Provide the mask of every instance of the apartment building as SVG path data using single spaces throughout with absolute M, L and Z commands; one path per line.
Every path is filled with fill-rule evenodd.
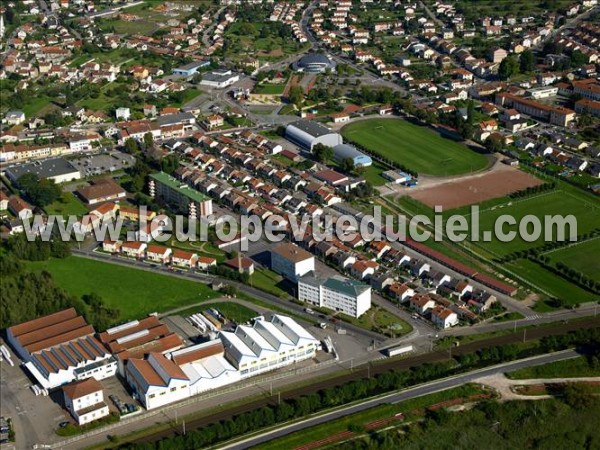
M 335 276 L 325 279 L 321 279 L 311 276 L 306 276 L 298 280 L 298 299 L 313 305 L 339 311 L 352 317 L 358 318 L 371 308 L 371 287 L 361 282 L 340 276 Z

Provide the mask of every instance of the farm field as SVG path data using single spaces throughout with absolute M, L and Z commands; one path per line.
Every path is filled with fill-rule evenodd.
M 74 296 L 80 297 L 85 294 L 96 293 L 102 298 L 107 306 L 118 308 L 121 312 L 119 320 L 125 320 L 143 317 L 152 312 L 161 312 L 216 297 L 219 294 L 203 284 L 146 271 L 70 256 L 69 258 L 27 263 L 28 267 L 33 270 L 44 270 L 50 272 L 58 285 Z
M 552 263 L 556 263 L 561 262 L 574 269 L 592 278 L 600 279 L 600 265 L 598 263 L 600 252 L 600 239 L 597 238 L 571 247 L 555 251 L 547 254 Z
M 403 165 L 419 173 L 435 176 L 452 176 L 482 170 L 488 165 L 488 160 L 484 155 L 476 153 L 460 143 L 442 137 L 431 130 L 399 119 L 373 119 L 355 122 L 346 126 L 341 131 L 344 138 L 388 159 Z

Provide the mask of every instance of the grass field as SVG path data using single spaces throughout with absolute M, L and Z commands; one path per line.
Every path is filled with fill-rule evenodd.
M 591 367 L 586 357 L 578 357 L 572 359 L 554 362 L 538 366 L 530 367 L 507 373 L 507 377 L 511 379 L 526 379 L 549 378 L 578 377 L 587 377 L 600 376 L 600 367 Z
M 373 119 L 356 122 L 345 126 L 342 130 L 342 134 L 345 138 L 389 159 L 420 173 L 436 176 L 444 176 L 457 175 L 484 169 L 489 164 L 486 157 L 471 150 L 464 145 L 442 137 L 427 127 L 418 126 L 403 120 L 379 119 Z
M 534 262 L 525 259 L 521 259 L 516 261 L 506 264 L 506 268 L 521 277 L 544 290 L 552 296 L 566 301 L 570 304 L 573 304 L 598 300 L 596 295 L 575 285 L 547 270 Z M 535 311 L 542 312 L 551 310 L 545 302 L 538 302 L 535 307 Z
M 520 200 L 511 200 L 507 199 L 505 203 L 489 209 L 480 211 L 480 226 L 482 231 L 487 230 L 493 231 L 496 220 L 503 215 L 508 215 L 516 219 L 517 225 L 526 215 L 533 215 L 539 218 L 544 226 L 544 215 L 574 215 L 577 221 L 577 234 L 586 233 L 597 227 L 600 222 L 600 204 L 587 196 L 577 195 L 569 190 L 557 189 L 549 193 Z M 480 242 L 481 246 L 496 255 L 506 255 L 519 250 L 524 250 L 542 245 L 544 241 L 544 236 L 533 242 L 527 242 L 518 237 L 510 242 L 502 242 L 495 240 L 488 242 Z M 517 231 L 516 227 L 510 228 Z M 447 214 L 453 214 L 450 210 Z M 557 237 L 554 232 L 553 237 Z
M 45 209 L 48 214 L 63 215 L 75 215 L 80 216 L 86 214 L 88 210 L 78 198 L 71 192 L 64 192 L 60 199 L 53 203 L 47 206 Z
M 279 84 L 260 84 L 256 86 L 254 93 L 258 94 L 267 95 L 282 95 L 285 89 L 286 83 L 281 83 Z
M 556 263 L 561 262 L 574 269 L 592 278 L 600 279 L 600 264 L 598 264 L 600 252 L 600 237 L 593 240 L 578 244 L 571 247 L 556 251 L 546 254 L 549 256 L 552 263 Z
M 216 297 L 218 294 L 203 284 L 141 270 L 71 256 L 65 259 L 55 259 L 48 261 L 27 263 L 32 270 L 45 270 L 51 273 L 57 284 L 68 292 L 78 297 L 94 292 L 101 296 L 107 305 L 118 308 L 121 313 L 120 320 L 140 318 L 151 312 L 163 312 L 179 307 Z
M 289 294 L 279 287 L 277 286 L 283 279 L 281 276 L 267 269 L 258 269 L 251 275 L 249 283 L 252 286 L 279 297 L 284 298 L 289 296 Z

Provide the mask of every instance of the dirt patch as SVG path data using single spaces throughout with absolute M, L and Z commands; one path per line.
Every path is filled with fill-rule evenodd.
M 446 210 L 480 203 L 484 201 L 504 196 L 526 188 L 543 184 L 543 181 L 538 179 L 531 175 L 518 170 L 492 172 L 482 175 L 445 183 L 437 186 L 416 191 L 408 194 L 413 198 L 431 207 L 440 205 Z

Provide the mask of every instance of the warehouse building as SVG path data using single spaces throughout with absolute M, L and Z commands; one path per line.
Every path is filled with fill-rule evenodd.
M 21 359 L 25 362 L 25 366 L 42 387 L 49 389 L 58 387 L 76 380 L 82 380 L 92 377 L 99 380 L 115 375 L 117 367 L 115 359 L 94 336 L 95 332 L 94 328 L 86 322 L 84 318 L 78 315 L 73 307 L 56 313 L 13 326 L 7 329 L 7 340 Z
M 125 377 L 135 396 L 148 410 L 183 400 L 194 395 L 234 383 L 248 377 L 287 366 L 314 357 L 320 348 L 320 342 L 294 320 L 286 316 L 275 315 L 269 320 L 257 317 L 251 325 L 240 325 L 232 332 L 220 332 L 218 339 L 176 350 L 166 354 L 153 352 L 144 357 L 132 358 L 126 362 Z
M 342 312 L 352 317 L 358 318 L 371 308 L 371 287 L 363 283 L 350 279 L 339 276 L 335 276 L 325 279 L 320 279 L 311 275 L 307 275 L 298 281 L 298 299 L 315 306 L 322 307 Z
M 274 248 L 271 252 L 271 266 L 273 271 L 280 274 L 286 278 L 295 282 L 301 277 L 310 272 L 315 270 L 315 259 L 313 255 L 294 244 L 290 243 L 284 243 Z
M 206 86 L 218 89 L 222 89 L 231 85 L 237 82 L 240 78 L 239 74 L 235 73 L 230 70 L 216 70 L 214 71 L 205 73 L 202 78 L 200 85 Z
M 300 120 L 287 125 L 285 134 L 287 139 L 301 147 L 312 151 L 313 147 L 318 144 L 322 144 L 327 146 L 334 147 L 344 143 L 341 135 L 332 131 L 332 130 L 316 122 L 308 120 Z
M 348 144 L 341 144 L 333 147 L 334 153 L 334 158 L 339 161 L 347 159 L 352 159 L 353 163 L 355 167 L 367 167 L 372 165 L 372 159 L 368 156 L 361 152 L 353 146 Z
M 28 173 L 34 173 L 41 179 L 43 178 L 51 180 L 58 184 L 75 180 L 81 179 L 81 174 L 79 170 L 65 158 L 59 157 L 26 163 L 6 169 L 6 174 L 11 182 L 16 182 L 22 176 Z
M 189 77 L 196 74 L 200 68 L 204 68 L 210 66 L 210 60 L 204 60 L 202 61 L 195 61 L 190 63 L 173 69 L 173 74 L 186 77 Z
M 314 357 L 320 346 L 319 341 L 289 316 L 273 315 L 270 321 L 262 320 L 255 320 L 252 326 L 246 325 L 239 325 L 234 332 L 221 332 L 220 336 L 224 346 L 227 359 L 239 370 L 242 378 L 255 375 L 280 368 L 294 363 Z

